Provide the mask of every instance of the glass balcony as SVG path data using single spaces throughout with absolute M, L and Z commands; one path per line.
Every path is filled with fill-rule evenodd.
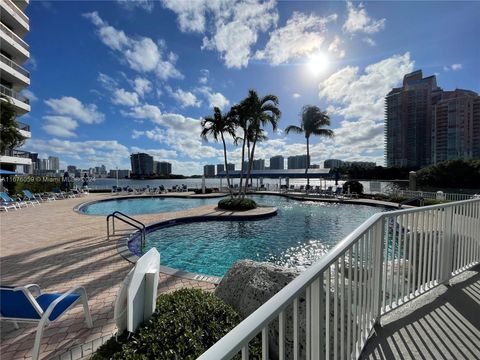
M 30 152 L 20 150 L 12 149 L 8 149 L 1 153 L 0 152 L 0 156 L 21 157 L 19 158 L 30 158 Z
M 10 97 L 25 103 L 26 104 L 30 105 L 29 99 L 23 95 L 3 85 L 0 85 L 0 94 L 2 94 Z
M 30 79 L 30 75 L 28 71 L 19 65 L 2 54 L 0 54 L 0 61 L 9 66 L 26 77 Z

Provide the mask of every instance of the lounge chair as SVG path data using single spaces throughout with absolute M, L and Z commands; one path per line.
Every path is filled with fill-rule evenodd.
M 39 286 L 35 284 L 28 284 L 30 285 L 16 287 L 12 286 L 0 286 L 0 319 L 12 322 L 18 329 L 18 323 L 22 322 L 33 323 L 38 323 L 32 355 L 32 360 L 37 360 L 39 356 L 41 341 L 45 327 L 59 318 L 64 313 L 75 305 L 80 301 L 83 305 L 87 325 L 90 329 L 93 325 L 88 305 L 87 293 L 83 287 L 75 287 L 63 294 L 57 293 L 46 293 L 42 294 Z
M 2 209 L 6 212 L 8 212 L 8 209 L 11 209 L 18 210 L 16 205 L 12 203 L 8 203 L 1 200 L 0 201 L 0 209 Z
M 12 199 L 6 192 L 0 192 L 0 197 L 2 201 L 3 206 L 7 206 L 14 205 L 18 208 L 20 209 L 23 206 L 28 207 L 28 203 L 24 201 L 20 201 Z
M 28 190 L 24 189 L 22 191 L 24 195 L 28 200 L 30 202 L 33 204 L 36 203 L 36 204 L 40 204 L 40 202 L 35 196 L 35 195 Z

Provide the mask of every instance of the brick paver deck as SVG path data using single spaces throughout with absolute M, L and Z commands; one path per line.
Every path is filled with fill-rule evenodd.
M 48 359 L 63 353 L 70 348 L 104 336 L 111 336 L 116 330 L 113 318 L 113 306 L 119 286 L 132 265 L 118 255 L 115 240 L 106 241 L 106 224 L 104 216 L 91 216 L 79 214 L 73 211 L 74 207 L 82 202 L 111 197 L 111 195 L 91 194 L 87 197 L 55 201 L 20 210 L 0 213 L 0 278 L 2 284 L 24 285 L 36 282 L 45 292 L 63 292 L 74 286 L 81 285 L 86 288 L 94 326 L 91 330 L 85 326 L 82 306 L 78 305 L 45 330 L 41 348 L 41 359 Z M 10 322 L 2 322 L 0 326 L 1 335 L 0 358 L 4 360 L 30 358 L 33 345 L 36 325 L 21 324 L 17 331 Z M 214 284 L 160 274 L 160 292 L 168 292 L 184 287 L 197 287 L 209 290 L 214 288 Z M 135 216 L 146 224 L 188 215 L 205 215 L 215 213 L 212 206 L 206 206 L 180 212 Z

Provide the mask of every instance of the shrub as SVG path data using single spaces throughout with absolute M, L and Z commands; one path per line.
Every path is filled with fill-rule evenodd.
M 229 210 L 244 211 L 254 209 L 258 206 L 257 205 L 255 201 L 251 199 L 245 198 L 244 199 L 240 198 L 225 198 L 227 199 L 223 199 L 218 202 L 218 208 L 220 209 Z
M 347 193 L 349 188 L 351 193 L 363 194 L 363 185 L 359 182 L 355 180 L 351 180 L 346 182 L 343 184 L 343 192 L 346 193 Z
M 210 194 L 214 191 L 210 188 L 206 188 L 205 190 L 205 194 Z M 203 193 L 202 190 L 203 189 L 195 189 L 194 192 L 196 194 L 201 194 Z
M 93 360 L 116 359 L 134 360 L 147 359 L 195 359 L 204 352 L 238 324 L 241 319 L 236 311 L 213 294 L 197 289 L 182 289 L 172 293 L 160 295 L 157 300 L 157 310 L 152 316 L 150 320 L 141 327 L 129 338 L 124 334 L 116 339 L 112 338 L 99 348 L 92 358 Z M 252 346 L 252 352 L 258 352 L 258 343 Z
M 29 176 L 16 176 L 13 180 L 15 183 L 15 192 L 18 194 L 22 194 L 22 190 L 27 189 L 34 193 L 50 192 L 55 188 L 63 188 L 63 179 L 59 177 L 51 177 Z M 73 187 L 73 182 L 71 182 L 69 186 Z

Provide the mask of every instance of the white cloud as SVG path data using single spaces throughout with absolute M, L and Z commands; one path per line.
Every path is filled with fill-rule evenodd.
M 103 73 L 99 73 L 98 77 L 97 79 L 104 88 L 111 91 L 115 91 L 114 90 L 118 85 L 117 81 L 111 77 Z
M 285 26 L 277 29 L 270 33 L 270 38 L 264 50 L 257 51 L 255 55 L 256 59 L 268 59 L 274 65 L 278 65 L 287 62 L 292 59 L 312 54 L 320 49 L 325 39 L 324 34 L 325 28 L 328 23 L 337 20 L 336 13 L 327 17 L 320 17 L 312 14 L 308 15 L 300 12 L 294 12 L 292 16 L 287 22 Z
M 198 81 L 201 84 L 207 84 L 209 77 L 209 70 L 205 69 L 201 69 L 200 72 L 201 75 Z
M 302 96 L 298 93 L 293 93 L 292 96 L 292 98 L 297 99 L 301 97 Z
M 219 92 L 214 92 L 211 88 L 204 86 L 206 87 L 197 88 L 196 90 L 204 96 L 208 102 L 210 108 L 217 107 L 223 110 L 230 104 L 230 102 L 224 95 Z
M 104 114 L 98 111 L 96 105 L 92 104 L 84 104 L 80 101 L 73 97 L 65 96 L 58 99 L 51 99 L 45 100 L 45 103 L 51 110 L 55 115 L 64 115 L 83 122 L 89 124 L 101 123 L 105 118 Z
M 239 68 L 246 67 L 252 55 L 251 48 L 257 41 L 259 33 L 266 31 L 277 23 L 278 19 L 275 0 L 256 0 L 242 1 L 238 0 L 216 1 L 205 0 L 189 1 L 163 0 L 163 5 L 177 14 L 180 29 L 185 32 L 197 32 L 206 34 L 203 40 L 202 49 L 214 50 L 219 52 L 227 68 Z
M 366 37 L 361 40 L 367 44 L 372 47 L 376 45 L 376 43 L 373 39 L 369 37 Z
M 147 93 L 148 93 L 152 90 L 152 86 L 151 82 L 147 79 L 139 77 L 137 77 L 134 81 L 134 88 L 138 95 L 142 97 Z
M 78 126 L 78 122 L 70 117 L 64 116 L 57 116 L 54 115 L 50 116 L 44 116 L 45 123 L 42 127 L 44 131 L 50 135 L 60 137 L 77 137 L 74 131 Z
M 38 66 L 38 62 L 34 56 L 32 55 L 30 55 L 30 56 L 25 64 L 25 66 L 29 68 L 29 69 L 33 71 L 37 70 Z
M 183 89 L 178 89 L 174 91 L 171 91 L 171 96 L 179 102 L 182 107 L 198 107 L 201 105 L 201 101 L 191 92 L 182 90 Z
M 348 15 L 347 19 L 342 28 L 344 32 L 352 34 L 357 33 L 361 33 L 372 34 L 378 32 L 384 28 L 385 26 L 386 19 L 377 20 L 370 18 L 362 3 L 359 3 L 358 8 L 351 2 L 347 0 L 347 9 Z
M 331 113 L 343 116 L 347 119 L 351 118 L 355 118 L 363 120 L 383 120 L 384 114 L 384 98 L 387 93 L 402 80 L 404 75 L 412 71 L 414 63 L 410 58 L 410 54 L 408 52 L 403 55 L 396 55 L 373 64 L 367 66 L 361 75 L 358 67 L 348 66 L 338 71 L 322 82 L 319 86 L 320 91 L 319 96 L 335 104 L 326 109 Z
M 137 119 L 147 119 L 153 122 L 161 122 L 161 110 L 157 106 L 148 104 L 144 104 L 142 105 L 133 107 L 128 111 L 121 111 L 122 115 L 130 117 Z
M 38 100 L 37 96 L 30 90 L 28 89 L 23 89 L 21 92 L 21 94 L 25 96 L 29 99 L 30 103 L 34 102 Z
M 165 48 L 165 43 L 163 40 L 156 43 L 150 38 L 146 37 L 139 37 L 135 38 L 129 37 L 121 30 L 116 29 L 101 19 L 97 12 L 83 14 L 83 16 L 90 20 L 98 29 L 98 34 L 102 42 L 111 49 L 119 52 L 123 57 L 122 59 L 128 64 L 131 69 L 143 73 L 154 72 L 160 80 L 165 80 L 172 78 L 183 78 L 183 75 L 175 67 L 176 55 L 172 53 L 166 54 L 166 59 L 163 58 L 162 53 Z
M 329 44 L 328 49 L 329 52 L 336 55 L 339 58 L 343 58 L 345 55 L 345 49 L 344 51 L 341 47 L 343 42 L 342 41 L 338 36 L 335 36 L 334 40 Z
M 116 89 L 113 93 L 112 97 L 112 101 L 115 105 L 116 104 L 128 106 L 135 106 L 139 104 L 139 101 L 137 93 L 133 92 L 129 92 L 123 89 Z
M 146 149 L 134 146 L 129 149 L 133 152 L 131 153 L 142 152 L 147 153 L 152 156 L 153 156 L 156 161 L 163 161 L 168 158 L 173 158 L 177 156 L 177 152 L 173 150 L 159 149 Z
M 456 63 L 448 66 L 444 66 L 443 69 L 445 71 L 451 71 L 449 70 L 456 71 L 461 70 L 463 68 L 462 64 L 458 63 Z
M 134 10 L 138 8 L 142 9 L 150 13 L 153 11 L 154 6 L 154 2 L 151 0 L 116 0 L 118 4 L 122 6 L 125 9 L 130 11 Z

